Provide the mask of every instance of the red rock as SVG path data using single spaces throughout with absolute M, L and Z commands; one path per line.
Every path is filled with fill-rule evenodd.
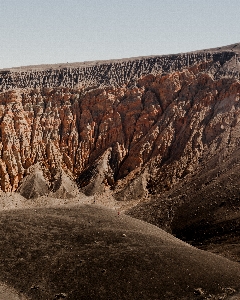
M 240 87 L 238 80 L 234 78 L 214 78 L 208 68 L 213 67 L 213 62 L 196 63 L 187 68 L 162 75 L 149 74 L 136 80 L 135 85 L 125 84 L 119 87 L 115 85 L 98 88 L 87 88 L 47 87 L 17 89 L 0 93 L 1 159 L 0 163 L 1 187 L 2 191 L 13 191 L 17 190 L 29 167 L 39 162 L 43 166 L 44 176 L 51 182 L 56 171 L 63 169 L 79 182 L 81 188 L 85 188 L 98 177 L 97 172 L 102 173 L 97 185 L 101 191 L 106 182 L 119 195 L 124 182 L 126 188 L 140 185 L 133 183 L 136 177 L 144 175 L 142 196 L 148 194 L 147 187 L 151 181 L 151 192 L 155 189 L 159 193 L 171 187 L 198 167 L 200 158 L 210 157 L 226 150 L 226 145 L 231 145 L 232 149 L 238 145 L 238 123 L 240 119 L 238 106 Z M 99 170 L 100 161 L 107 152 L 107 169 Z

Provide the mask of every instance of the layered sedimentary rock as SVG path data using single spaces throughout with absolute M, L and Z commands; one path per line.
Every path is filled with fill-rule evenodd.
M 184 212 L 177 208 L 191 203 L 191 195 L 203 192 L 202 186 L 224 173 L 218 166 L 227 162 L 226 171 L 232 168 L 231 158 L 236 156 L 240 141 L 240 122 L 239 43 L 228 47 L 170 56 L 143 58 L 105 62 L 39 67 L 3 70 L 0 75 L 0 184 L 2 192 L 19 191 L 23 194 L 24 186 L 28 186 L 29 193 L 25 197 L 35 197 L 40 185 L 45 187 L 41 190 L 56 196 L 71 197 L 75 195 L 76 188 L 71 180 L 75 180 L 79 188 L 88 195 L 107 192 L 112 194 L 118 200 L 149 200 L 149 202 L 142 202 L 130 213 L 166 228 L 174 227 L 177 233 L 176 223 Z M 27 175 L 33 186 L 27 183 Z M 36 173 L 36 164 L 41 167 Z M 195 182 L 193 178 L 204 178 Z M 215 171 L 211 173 L 209 165 Z M 236 200 L 234 206 L 240 206 Z M 197 208 L 193 207 L 193 215 Z M 190 181 L 194 188 L 190 187 Z

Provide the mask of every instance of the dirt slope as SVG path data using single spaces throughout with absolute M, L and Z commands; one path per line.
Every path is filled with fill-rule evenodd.
M 225 297 L 236 292 L 240 289 L 240 271 L 239 264 L 197 249 L 177 239 L 158 228 L 146 223 L 115 212 L 92 205 L 83 205 L 75 208 L 55 208 L 28 210 L 8 211 L 0 213 L 0 241 L 0 252 L 1 270 L 0 279 L 25 294 L 30 299 L 54 299 L 55 295 L 65 294 L 67 299 L 189 299 L 201 299 L 208 296 L 212 299 L 216 299 L 212 295 L 221 295 Z

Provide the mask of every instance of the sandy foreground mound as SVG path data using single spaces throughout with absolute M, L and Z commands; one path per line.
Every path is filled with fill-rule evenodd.
M 119 212 L 101 207 L 95 204 L 83 204 L 78 206 L 8 210 L 0 211 L 0 259 L 1 265 L 0 280 L 29 299 L 156 299 L 238 299 L 236 295 L 240 290 L 240 269 L 239 264 L 213 254 L 199 250 L 183 242 L 153 225 L 134 219 Z

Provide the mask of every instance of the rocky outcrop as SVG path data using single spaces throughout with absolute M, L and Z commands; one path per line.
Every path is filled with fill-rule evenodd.
M 214 79 L 212 75 L 205 72 L 205 67 L 207 63 L 203 62 L 185 70 L 163 75 L 149 74 L 137 80 L 135 86 L 108 87 L 89 90 L 85 89 L 71 89 L 67 88 L 15 89 L 0 94 L 0 122 L 1 133 L 0 137 L 1 159 L 0 163 L 1 187 L 3 191 L 16 191 L 20 182 L 30 167 L 38 162 L 43 166 L 44 175 L 50 183 L 54 180 L 55 173 L 62 169 L 76 178 L 81 189 L 89 186 L 92 191 L 109 186 L 120 196 L 119 188 L 144 173 L 149 174 L 146 179 L 148 192 L 153 194 L 168 189 L 194 170 L 200 165 L 200 161 L 223 151 L 230 153 L 238 144 L 239 82 L 233 78 Z
M 138 79 L 148 74 L 158 75 L 180 71 L 202 62 L 209 62 L 205 66 L 207 72 L 211 73 L 215 78 L 230 77 L 239 78 L 240 66 L 240 48 L 239 44 L 236 44 L 225 47 L 172 55 L 141 57 L 137 58 L 116 60 L 65 64 L 34 66 L 5 69 L 0 71 L 0 91 L 4 92 L 10 89 L 23 88 L 47 88 L 56 87 L 81 88 L 83 87 L 87 89 L 98 88 L 109 86 L 121 87 L 123 85 L 134 86 Z
M 169 56 L 144 58 L 98 63 L 74 64 L 69 66 L 45 68 L 39 67 L 16 69 L 2 71 L 0 78 L 1 91 L 0 96 L 0 187 L 3 192 L 19 191 L 26 199 L 48 194 L 53 197 L 64 198 L 76 197 L 77 187 L 88 195 L 105 193 L 119 201 L 138 200 L 139 204 L 130 213 L 169 230 L 181 217 L 179 207 L 188 206 L 194 189 L 180 186 L 189 179 L 196 184 L 196 193 L 205 182 L 195 182 L 192 178 L 200 178 L 200 174 L 208 174 L 208 166 L 220 164 L 229 160 L 239 147 L 240 136 L 239 131 L 240 122 L 239 44 L 230 47 Z M 210 176 L 211 181 L 219 170 Z M 40 171 L 35 165 L 41 166 Z M 197 209 L 194 205 L 193 212 Z

